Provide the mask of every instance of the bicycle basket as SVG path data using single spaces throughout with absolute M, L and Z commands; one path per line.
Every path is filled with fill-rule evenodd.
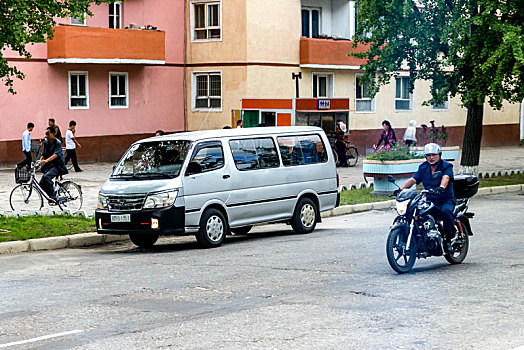
M 24 167 L 20 168 L 16 168 L 15 171 L 15 182 L 20 184 L 29 182 L 31 178 L 31 173 L 25 168 L 27 167 Z

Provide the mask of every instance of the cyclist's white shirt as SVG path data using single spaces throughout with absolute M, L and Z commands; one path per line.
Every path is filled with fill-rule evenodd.
M 66 149 L 75 149 L 76 147 L 76 146 L 73 140 L 74 136 L 71 130 L 69 128 L 66 132 Z

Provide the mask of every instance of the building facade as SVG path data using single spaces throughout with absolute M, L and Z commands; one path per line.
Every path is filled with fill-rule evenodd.
M 355 2 L 351 0 L 292 0 L 288 1 L 270 0 L 188 0 L 186 35 L 187 125 L 190 130 L 220 128 L 226 125 L 235 126 L 234 121 L 242 116 L 248 126 L 267 125 L 297 125 L 320 125 L 327 131 L 333 131 L 335 119 L 343 119 L 349 127 L 349 139 L 361 149 L 369 148 L 378 141 L 382 120 L 389 120 L 397 133 L 397 137 L 401 137 L 410 120 L 416 120 L 418 126 L 434 121 L 437 126 L 445 125 L 449 133 L 448 144 L 461 145 L 466 121 L 466 111 L 457 99 L 451 99 L 442 105 L 423 106 L 422 102 L 430 98 L 430 82 L 416 82 L 414 92 L 408 93 L 408 72 L 401 72 L 371 100 L 366 85 L 359 82 L 361 61 L 346 54 L 354 51 L 352 39 L 357 24 Z M 520 138 L 520 104 L 505 104 L 501 111 L 495 111 L 485 105 L 483 146 L 517 145 Z M 288 109 L 289 114 L 278 108 L 283 100 L 297 97 L 316 100 L 313 104 L 332 99 L 349 99 L 349 109 L 341 111 L 328 108 L 312 110 Z M 295 80 L 291 77 L 301 75 L 298 84 L 299 96 L 296 96 Z M 243 101 L 248 102 L 249 108 L 243 107 Z M 253 101 L 258 99 L 261 103 L 259 107 Z
M 135 0 L 112 4 L 92 5 L 93 17 L 58 19 L 53 39 L 44 44 L 37 44 L 30 47 L 31 59 L 20 58 L 15 52 L 4 52 L 4 59 L 17 66 L 27 76 L 23 81 L 15 80 L 16 95 L 9 94 L 5 89 L 0 95 L 1 120 L 0 131 L 0 162 L 9 163 L 21 161 L 21 135 L 30 121 L 36 124 L 31 139 L 42 139 L 49 118 L 54 118 L 64 135 L 70 120 L 77 121 L 76 136 L 83 147 L 77 152 L 80 160 L 99 161 L 113 161 L 121 156 L 131 142 L 150 135 L 160 128 L 169 132 L 185 130 L 184 101 L 184 2 L 167 0 Z

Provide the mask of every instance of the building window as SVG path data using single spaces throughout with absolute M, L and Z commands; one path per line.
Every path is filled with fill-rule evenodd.
M 432 104 L 432 109 L 437 111 L 442 110 L 449 110 L 449 95 L 448 97 L 444 102 L 437 104 L 436 103 Z M 436 92 L 439 93 L 439 91 Z
M 120 29 L 121 27 L 121 12 L 122 6 L 120 2 L 116 2 L 112 4 L 109 4 L 109 28 Z
M 88 72 L 75 72 L 71 71 L 73 72 L 69 72 L 69 109 L 89 109 L 89 100 L 88 77 Z
M 84 16 L 78 17 L 71 17 L 70 20 L 70 24 L 73 25 L 85 26 L 86 24 L 86 14 L 82 15 Z
M 222 97 L 221 90 L 221 72 L 210 72 L 208 73 L 193 73 L 194 79 L 193 78 L 194 88 L 194 109 L 221 109 L 222 105 L 221 104 Z
M 109 72 L 109 108 L 128 108 L 128 73 L 124 72 Z
M 396 80 L 395 91 L 395 110 L 403 111 L 408 110 L 412 110 L 412 94 L 408 91 L 409 83 L 409 77 L 398 77 L 394 80 Z
M 355 106 L 356 112 L 375 112 L 375 99 L 372 99 L 369 92 L 369 82 L 363 82 L 361 79 L 362 75 L 355 75 L 355 85 L 356 83 L 355 89 L 356 93 L 355 98 L 356 104 Z
M 320 33 L 321 13 L 320 8 L 302 8 L 302 36 L 311 38 L 318 37 Z
M 199 1 L 192 3 L 193 17 L 193 40 L 214 40 L 221 39 L 221 12 L 220 1 Z
M 312 92 L 313 98 L 330 98 L 334 96 L 333 89 L 333 74 L 328 74 L 322 73 L 324 74 L 313 73 L 313 80 L 312 84 L 313 90 Z

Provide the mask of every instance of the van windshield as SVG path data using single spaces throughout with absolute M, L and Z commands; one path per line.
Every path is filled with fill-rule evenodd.
M 182 165 L 187 155 L 191 142 L 180 140 L 172 141 L 157 141 L 133 144 L 115 168 L 111 178 L 134 179 L 171 178 L 177 177 L 180 173 Z

